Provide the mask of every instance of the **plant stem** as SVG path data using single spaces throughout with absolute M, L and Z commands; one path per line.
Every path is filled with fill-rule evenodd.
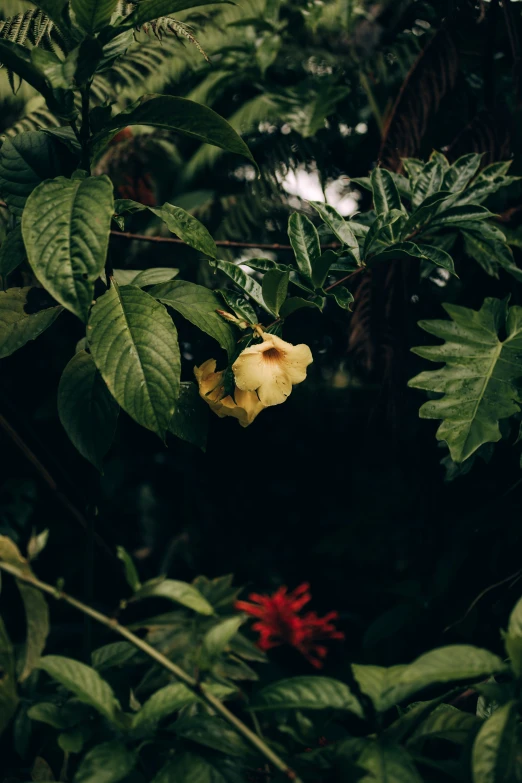
M 0 569 L 12 575 L 17 579 L 34 587 L 58 600 L 61 600 L 110 629 L 124 638 L 147 655 L 172 674 L 201 698 L 227 721 L 231 725 L 260 753 L 275 767 L 296 783 L 301 783 L 296 774 L 265 742 L 252 731 L 209 691 L 200 683 L 178 666 L 153 647 L 116 621 L 80 601 L 33 576 L 27 575 L 10 563 L 0 562 Z
M 79 134 L 79 139 L 81 146 L 81 157 L 80 168 L 84 170 L 90 175 L 90 151 L 89 147 L 90 139 L 90 122 L 89 118 L 90 100 L 90 81 L 81 90 L 81 126 Z

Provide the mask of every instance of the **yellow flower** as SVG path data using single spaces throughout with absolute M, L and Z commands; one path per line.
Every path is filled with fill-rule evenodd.
M 232 366 L 237 387 L 247 392 L 257 391 L 259 399 L 264 406 L 270 406 L 283 403 L 292 391 L 292 386 L 306 380 L 306 368 L 313 360 L 310 349 L 306 344 L 293 345 L 284 341 L 275 335 L 268 333 L 263 333 L 263 342 L 246 348 L 239 356 Z
M 223 381 L 224 371 L 216 372 L 216 360 L 210 358 L 200 366 L 194 368 L 194 373 L 199 386 L 199 394 L 209 405 L 212 410 L 220 417 L 232 416 L 237 419 L 242 427 L 248 426 L 264 408 L 255 392 L 246 391 L 235 388 L 234 397 L 228 395 L 224 397 L 224 390 Z

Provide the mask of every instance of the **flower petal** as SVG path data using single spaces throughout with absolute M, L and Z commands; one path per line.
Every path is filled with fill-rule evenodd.
M 313 362 L 313 358 L 310 348 L 305 344 L 301 344 L 293 346 L 291 351 L 287 352 L 284 361 L 284 365 L 287 373 L 293 385 L 300 383 L 306 379 L 306 367 Z

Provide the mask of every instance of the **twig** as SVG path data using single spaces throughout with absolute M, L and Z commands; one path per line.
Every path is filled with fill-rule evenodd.
M 39 475 L 61 504 L 76 520 L 84 529 L 88 534 L 89 528 L 89 524 L 86 517 L 59 488 L 55 480 L 46 468 L 23 439 L 7 420 L 0 413 L 0 427 L 24 456 L 36 469 Z M 97 544 L 112 558 L 114 558 L 114 554 L 109 546 L 100 535 L 94 532 L 94 537 Z
M 496 583 L 485 588 L 472 602 L 462 617 L 445 628 L 443 633 L 445 633 L 454 627 L 462 623 L 485 595 L 487 594 L 492 590 L 514 580 L 517 580 L 522 574 L 522 569 L 518 569 L 516 572 Z
M 231 248 L 248 248 L 266 250 L 292 250 L 292 246 L 288 244 L 269 243 L 242 242 L 227 240 L 215 240 L 216 246 Z M 184 241 L 176 238 L 159 236 L 151 236 L 126 232 L 111 230 L 111 235 L 125 239 L 130 241 L 135 240 L 156 243 L 165 243 L 187 245 Z M 329 243 L 331 244 L 322 245 L 322 249 L 338 249 L 341 247 L 340 243 Z
M 279 770 L 296 783 L 301 783 L 296 774 L 265 742 L 252 731 L 238 718 L 215 696 L 203 685 L 153 647 L 116 621 L 50 585 L 41 581 L 35 577 L 26 574 L 10 563 L 0 562 L 0 569 L 12 575 L 17 579 L 34 587 L 58 600 L 63 601 L 126 639 L 132 644 L 146 654 L 182 682 L 194 693 L 208 704 L 242 735 L 251 745 Z

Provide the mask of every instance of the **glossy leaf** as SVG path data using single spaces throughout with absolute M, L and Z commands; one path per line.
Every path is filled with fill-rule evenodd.
M 370 179 L 373 193 L 374 208 L 377 215 L 386 214 L 392 209 L 401 210 L 402 206 L 398 191 L 394 181 L 390 173 L 386 169 L 376 168 L 372 171 Z
M 288 228 L 288 236 L 294 252 L 296 261 L 300 274 L 308 281 L 312 282 L 312 272 L 314 264 L 321 255 L 321 250 L 319 238 L 317 231 L 313 223 L 304 215 L 298 213 L 294 213 L 289 217 Z
M 328 275 L 329 270 L 335 263 L 338 257 L 332 250 L 326 249 L 315 262 L 312 272 L 312 282 L 316 289 L 322 288 Z
M 439 740 L 444 740 L 458 744 L 465 744 L 481 725 L 480 719 L 475 715 L 461 710 L 449 704 L 440 704 L 421 722 L 415 728 L 407 740 L 408 746 L 418 746 L 426 741 Z M 413 711 L 409 710 L 406 715 Z
M 169 424 L 169 432 L 187 442 L 199 447 L 202 451 L 206 451 L 208 423 L 208 407 L 201 397 L 195 384 L 190 382 L 182 382 L 180 386 L 180 393 L 174 414 Z
M 441 209 L 436 216 L 431 222 L 431 227 L 440 226 L 457 226 L 463 222 L 484 220 L 492 217 L 492 213 L 485 207 L 477 205 L 471 205 L 469 206 L 454 206 L 447 209 Z
M 169 579 L 165 579 L 161 581 L 153 580 L 152 582 L 143 584 L 141 588 L 136 592 L 134 598 L 139 599 L 150 597 L 162 597 L 191 609 L 199 614 L 208 615 L 212 615 L 214 611 L 212 606 L 194 586 L 185 582 Z
M 504 232 L 497 226 L 482 221 L 478 222 L 464 223 L 459 226 L 464 242 L 465 252 L 480 264 L 489 275 L 498 276 L 497 270 L 500 265 L 518 281 L 522 282 L 522 270 L 518 268 L 514 260 L 512 251 L 507 242 Z
M 95 746 L 85 754 L 74 776 L 74 783 L 117 783 L 133 771 L 136 761 L 135 753 L 127 749 L 123 743 L 116 741 L 112 741 Z
M 24 682 L 38 665 L 47 640 L 50 629 L 48 605 L 44 596 L 38 589 L 18 580 L 17 585 L 23 602 L 26 619 L 26 635 L 24 665 L 18 681 Z
M 119 408 L 107 388 L 90 354 L 82 350 L 75 354 L 64 370 L 59 383 L 57 401 L 60 420 L 70 439 L 74 445 L 83 456 L 102 472 L 102 461 L 112 442 L 116 427 Z
M 23 132 L 12 139 L 6 139 L 0 149 L 0 197 L 5 200 L 12 212 L 17 216 L 21 216 L 26 200 L 31 193 L 43 180 L 54 177 L 58 173 L 65 173 L 58 151 L 60 145 L 46 134 L 39 131 Z
M 17 225 L 9 232 L 0 246 L 0 276 L 5 278 L 15 270 L 26 258 L 25 246 L 24 245 L 20 225 Z
M 252 156 L 246 144 L 228 122 L 211 109 L 188 99 L 171 96 L 148 95 L 141 98 L 139 103 L 116 115 L 94 136 L 93 147 L 95 153 L 101 150 L 109 139 L 122 128 L 134 125 L 145 125 L 172 130 L 180 134 L 243 156 L 253 161 Z M 142 2 L 140 8 L 144 7 Z
M 442 369 L 423 372 L 409 382 L 410 387 L 443 393 L 442 398 L 428 401 L 420 409 L 420 418 L 434 418 L 444 420 L 437 432 L 437 439 L 447 441 L 454 462 L 462 462 L 474 453 L 483 443 L 496 442 L 502 439 L 498 421 L 508 417 L 519 411 L 517 379 L 522 375 L 522 307 L 513 307 L 508 310 L 504 301 L 486 298 L 479 311 L 447 304 L 442 305 L 452 320 L 420 321 L 419 326 L 429 333 L 446 340 L 445 344 L 412 348 L 414 352 L 430 361 L 447 363 Z M 506 327 L 505 340 L 499 340 L 498 332 Z
M 262 291 L 263 299 L 268 307 L 275 316 L 278 316 L 280 309 L 286 298 L 289 280 L 289 273 L 274 269 L 266 272 L 263 277 L 262 284 Z
M 413 235 L 419 233 L 428 226 L 446 205 L 448 208 L 454 197 L 449 191 L 437 191 L 428 198 L 416 209 L 412 213 L 402 226 L 401 239 L 407 240 Z
M 132 727 L 133 731 L 140 735 L 154 732 L 160 720 L 166 717 L 188 705 L 196 703 L 198 699 L 194 692 L 182 683 L 173 683 L 158 690 L 150 696 L 133 718 Z
M 11 288 L 6 291 L 0 291 L 0 359 L 8 356 L 23 346 L 29 341 L 35 339 L 53 323 L 62 311 L 61 307 L 51 307 L 31 313 L 29 308 L 34 292 L 34 296 L 39 289 L 27 288 Z
M 244 621 L 244 617 L 240 615 L 236 615 L 223 620 L 209 630 L 203 637 L 203 646 L 206 656 L 211 660 L 217 657 L 223 652 L 237 632 Z
M 398 210 L 390 210 L 388 213 L 376 218 L 365 237 L 362 255 L 364 259 L 368 259 L 369 255 L 378 253 L 393 244 L 399 241 L 400 236 L 405 233 L 404 228 L 406 221 L 406 217 L 404 213 Z
M 136 593 L 141 587 L 141 585 L 136 567 L 132 558 L 123 546 L 118 546 L 116 551 L 118 559 L 123 563 L 125 576 L 127 583 L 133 592 Z
M 112 15 L 116 8 L 117 4 L 117 0 L 71 0 L 71 8 L 74 13 L 76 22 L 88 33 L 93 34 L 109 23 Z
M 22 218 L 22 230 L 29 262 L 38 280 L 53 296 L 57 301 L 84 321 L 87 320 L 94 293 L 94 283 L 103 270 L 107 253 L 111 218 L 113 211 L 113 185 L 107 176 L 94 177 L 66 179 L 61 177 L 43 182 L 32 192 L 27 201 Z
M 328 296 L 333 297 L 339 307 L 346 310 L 350 310 L 350 306 L 353 302 L 354 298 L 352 294 L 348 289 L 343 286 L 338 286 L 328 292 Z
M 217 341 L 227 352 L 231 356 L 235 349 L 236 335 L 233 329 L 216 311 L 223 309 L 223 303 L 215 293 L 207 288 L 187 281 L 174 281 L 153 287 L 149 293 L 156 299 L 171 307 L 196 326 Z
M 449 165 L 447 161 L 445 166 L 442 160 L 443 156 L 437 157 L 432 157 L 427 164 L 424 165 L 415 180 L 412 192 L 412 207 L 419 207 L 426 199 L 442 189 L 442 183 L 447 169 Z
M 476 204 L 481 203 L 490 195 L 497 192 L 501 189 L 508 186 L 514 182 L 519 180 L 519 177 L 506 176 L 511 165 L 512 161 L 505 161 L 503 162 L 493 163 L 487 166 L 481 171 L 473 182 L 459 197 L 456 203 L 460 205 L 472 203 Z
M 283 319 L 287 317 L 297 310 L 304 308 L 311 308 L 322 309 L 324 302 L 324 298 L 317 296 L 310 299 L 305 299 L 301 297 L 288 297 L 280 309 L 280 315 Z
M 149 208 L 151 212 L 161 218 L 165 223 L 168 229 L 190 246 L 199 251 L 212 258 L 216 258 L 218 254 L 217 248 L 212 237 L 203 224 L 189 213 L 180 207 L 167 203 L 161 207 L 153 208 Z
M 515 774 L 515 770 L 520 763 L 517 759 L 519 744 L 519 733 L 516 702 L 511 701 L 499 708 L 482 726 L 475 739 L 472 751 L 472 775 L 473 783 L 505 783 L 519 778 Z
M 180 357 L 176 328 L 163 306 L 147 293 L 134 286 L 124 286 L 120 289 L 114 281 L 108 291 L 99 298 L 92 310 L 87 332 L 91 352 L 97 366 L 111 393 L 123 409 L 141 425 L 155 432 L 163 439 L 173 414 L 179 393 L 180 373 Z
M 92 666 L 99 671 L 114 667 L 121 666 L 129 661 L 136 655 L 137 651 L 136 647 L 128 642 L 120 641 L 110 643 L 99 648 L 93 651 L 91 655 Z
M 310 205 L 316 210 L 323 221 L 342 244 L 347 246 L 357 259 L 359 259 L 359 245 L 353 227 L 332 206 L 320 202 L 310 201 Z
M 306 676 L 280 680 L 267 686 L 257 693 L 250 707 L 253 710 L 322 709 L 333 709 L 351 711 L 362 718 L 363 714 L 361 706 L 356 698 L 345 684 L 334 679 L 320 676 Z
M 422 779 L 407 751 L 398 746 L 387 745 L 378 741 L 365 744 L 365 748 L 357 760 L 357 765 L 368 773 L 359 779 L 359 783 L 398 783 L 422 783 Z
M 221 295 L 228 306 L 235 314 L 239 318 L 243 320 L 247 323 L 255 324 L 258 319 L 255 311 L 245 297 L 242 296 L 232 291 L 220 289 L 216 292 Z
M 231 262 L 218 260 L 215 265 L 222 271 L 250 296 L 255 302 L 268 312 L 270 312 L 262 296 L 262 289 L 260 285 L 252 276 L 247 274 L 237 265 Z
M 445 173 L 442 184 L 441 190 L 449 190 L 455 193 L 461 191 L 466 187 L 476 174 L 480 166 L 482 155 L 475 153 L 469 153 L 458 158 Z
M 116 721 L 121 708 L 110 686 L 94 669 L 78 661 L 66 657 L 54 655 L 49 655 L 40 659 L 38 666 L 58 682 L 73 693 L 81 701 L 93 707 L 112 721 Z
M 150 268 L 142 270 L 114 269 L 113 274 L 119 286 L 127 285 L 131 284 L 141 288 L 168 282 L 178 275 L 180 269 L 163 267 L 157 268 Z
M 14 72 L 44 96 L 48 96 L 50 91 L 43 73 L 31 61 L 30 51 L 22 45 L 4 38 L 0 38 L 0 62 L 5 67 Z
M 423 261 L 427 261 L 443 268 L 455 276 L 455 272 L 453 260 L 449 254 L 440 248 L 424 244 L 416 244 L 412 242 L 399 242 L 386 249 L 372 257 L 370 266 L 373 266 L 383 262 L 388 262 L 392 260 L 397 260 L 413 258 Z

